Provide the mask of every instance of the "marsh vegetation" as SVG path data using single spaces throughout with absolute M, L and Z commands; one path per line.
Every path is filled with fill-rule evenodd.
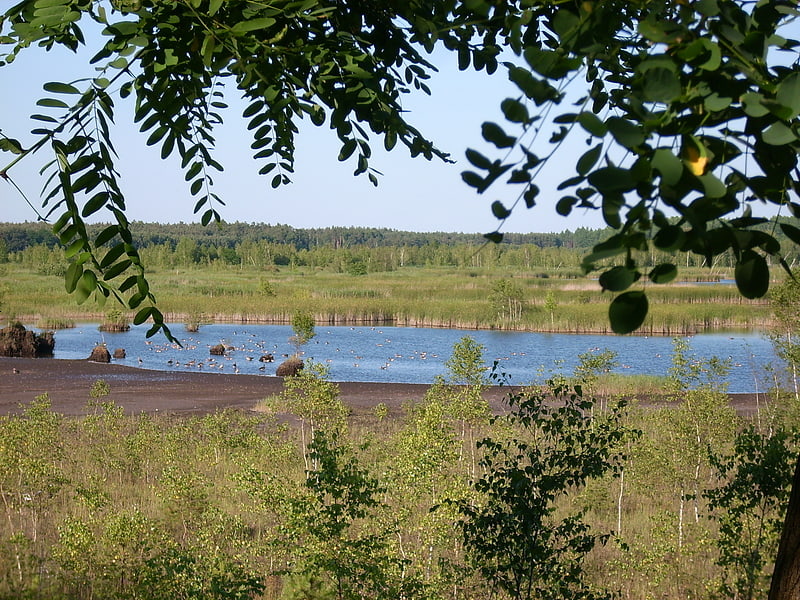
M 505 409 L 493 415 L 481 392 L 489 383 L 480 345 L 464 337 L 448 361 L 448 373 L 430 387 L 423 401 L 407 404 L 399 414 L 377 404 L 371 412 L 351 414 L 320 364 L 313 364 L 248 413 L 229 411 L 185 417 L 151 414 L 125 414 L 114 402 L 114 387 L 98 380 L 87 393 L 86 416 L 68 419 L 52 411 L 47 395 L 31 400 L 23 414 L 0 418 L 0 491 L 2 495 L 0 593 L 7 597 L 92 598 L 385 598 L 566 597 L 605 598 L 615 590 L 630 598 L 764 597 L 798 447 L 796 398 L 777 390 L 750 418 L 735 414 L 719 381 L 721 363 L 692 357 L 676 342 L 672 370 L 665 380 L 619 388 L 603 374 L 614 359 L 612 354 L 585 356 L 576 370 L 523 389 L 509 390 Z M 653 403 L 652 384 L 659 389 L 665 404 Z

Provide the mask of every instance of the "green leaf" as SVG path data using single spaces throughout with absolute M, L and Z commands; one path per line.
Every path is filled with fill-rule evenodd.
M 785 223 L 780 223 L 780 227 L 784 234 L 795 244 L 800 246 L 800 229 L 792 225 Z
M 650 272 L 648 276 L 653 283 L 660 284 L 665 284 L 670 282 L 676 278 L 678 272 L 677 267 L 673 264 L 666 263 L 655 266 Z
M 516 143 L 516 138 L 508 135 L 505 132 L 500 126 L 492 122 L 484 122 L 481 128 L 483 138 L 497 147 L 501 149 L 511 147 Z
M 503 239 L 503 234 L 497 231 L 489 233 L 483 235 L 484 238 L 494 243 L 501 243 Z
M 13 154 L 22 154 L 24 150 L 23 150 L 22 146 L 18 140 L 10 138 L 0 138 L 0 151 L 5 151 L 10 152 Z
M 97 277 L 93 271 L 88 270 L 83 272 L 83 273 L 79 280 L 75 289 L 76 301 L 78 304 L 82 304 L 97 287 Z
M 778 103 L 791 109 L 790 119 L 800 114 L 800 73 L 793 73 L 777 86 L 776 99 Z
M 35 105 L 39 106 L 62 109 L 69 108 L 69 105 L 61 100 L 49 98 L 42 98 L 37 101 Z
M 761 103 L 765 99 L 761 94 L 754 92 L 748 92 L 742 95 L 741 100 L 744 106 L 744 112 L 749 116 L 757 118 L 767 115 L 769 113 L 769 109 Z
M 574 206 L 578 202 L 578 198 L 571 196 L 565 196 L 560 198 L 556 205 L 556 211 L 558 215 L 565 216 L 569 216 Z
M 125 244 L 118 244 L 111 247 L 100 262 L 101 269 L 106 269 L 116 261 L 121 255 L 125 253 Z
M 530 118 L 527 107 L 523 103 L 518 100 L 507 98 L 501 102 L 501 109 L 506 119 L 511 122 L 518 123 L 527 123 Z
M 144 323 L 151 316 L 153 309 L 150 305 L 141 309 L 137 312 L 133 318 L 134 325 L 140 325 Z
M 70 244 L 64 251 L 64 258 L 69 259 L 74 256 L 84 248 L 85 243 L 83 239 L 78 239 Z
M 602 200 L 602 213 L 604 220 L 608 226 L 614 229 L 620 229 L 622 226 L 620 211 L 624 205 L 624 198 L 622 194 L 610 193 L 604 193 Z
M 512 212 L 504 206 L 502 202 L 498 201 L 494 201 L 491 206 L 492 213 L 496 218 L 501 220 L 507 218 Z
M 662 228 L 656 233 L 653 239 L 654 245 L 658 248 L 665 251 L 674 251 L 679 250 L 682 246 L 687 236 L 680 226 L 675 225 L 671 225 Z
M 52 93 L 63 94 L 79 94 L 81 93 L 79 89 L 72 85 L 58 82 L 48 82 L 43 85 L 44 90 Z
M 599 159 L 602 153 L 603 144 L 601 143 L 584 153 L 579 159 L 576 166 L 577 173 L 581 176 L 586 176 L 595 165 Z
M 724 183 L 711 173 L 709 173 L 698 177 L 703 186 L 706 197 L 711 198 L 721 198 L 725 196 L 727 192 L 727 188 Z
M 108 281 L 113 279 L 124 273 L 133 264 L 131 260 L 127 259 L 115 264 L 109 268 L 105 270 L 103 276 L 103 280 Z
M 660 148 L 654 151 L 652 162 L 652 166 L 660 175 L 663 183 L 671 186 L 677 184 L 681 177 L 683 172 L 683 162 L 670 149 Z
M 231 29 L 232 32 L 236 34 L 259 30 L 268 28 L 275 24 L 276 20 L 270 17 L 259 18 L 240 22 L 235 24 Z
M 112 239 L 118 233 L 119 229 L 119 225 L 110 225 L 104 229 L 96 236 L 95 240 L 95 244 L 98 248 L 102 246 Z
M 350 138 L 343 143 L 338 156 L 338 161 L 344 161 L 350 158 L 357 148 L 358 145 L 356 139 Z
M 108 192 L 99 192 L 88 201 L 87 201 L 81 212 L 82 217 L 86 218 L 103 208 L 108 200 Z
M 465 153 L 467 159 L 471 164 L 480 169 L 489 170 L 492 166 L 492 161 L 479 152 L 475 150 L 471 149 L 467 149 Z
M 625 148 L 633 149 L 643 144 L 646 138 L 639 126 L 625 119 L 618 117 L 610 117 L 606 122 L 607 127 L 616 141 Z
M 615 235 L 594 246 L 592 252 L 584 258 L 584 264 L 589 265 L 601 260 L 615 256 L 625 252 L 626 248 L 620 235 Z
M 666 20 L 660 20 L 653 14 L 638 24 L 638 31 L 641 36 L 653 42 L 667 44 L 671 44 L 686 36 L 686 31 L 683 27 Z
M 639 328 L 643 323 L 647 315 L 649 306 L 647 298 L 644 292 L 640 291 L 630 291 L 619 295 L 612 301 L 609 307 L 609 320 L 613 331 L 618 334 L 627 334 L 632 332 Z
M 596 137 L 604 137 L 608 131 L 606 124 L 593 113 L 585 110 L 578 115 L 577 121 L 587 132 Z
M 712 112 L 719 112 L 728 109 L 733 102 L 733 98 L 720 96 L 716 93 L 714 93 L 704 99 L 704 105 L 706 109 Z
M 534 184 L 530 184 L 527 188 L 523 194 L 523 198 L 527 208 L 532 208 L 536 203 L 536 198 L 540 191 L 539 187 Z
M 477 189 L 479 193 L 485 190 L 485 182 L 483 178 L 475 172 L 469 171 L 465 171 L 461 173 L 462 180 L 468 185 Z
M 768 291 L 770 279 L 769 267 L 765 258 L 751 249 L 743 253 L 741 260 L 737 263 L 734 271 L 736 284 L 740 294 L 746 298 L 753 299 L 763 297 Z
M 643 84 L 642 89 L 645 101 L 669 104 L 679 97 L 682 91 L 680 81 L 675 72 L 671 69 L 660 67 L 648 69 L 643 75 Z
M 603 290 L 618 292 L 628 289 L 637 279 L 638 273 L 634 270 L 621 266 L 615 266 L 601 274 L 599 278 L 599 282 Z
M 629 170 L 618 167 L 604 167 L 593 172 L 588 176 L 588 180 L 601 194 L 614 193 L 622 193 L 630 191 L 636 187 L 636 183 Z
M 779 121 L 772 124 L 763 134 L 762 138 L 765 143 L 770 145 L 779 146 L 789 144 L 797 140 L 797 138 L 793 131 L 786 125 Z
M 509 71 L 509 78 L 528 98 L 532 99 L 537 106 L 540 106 L 546 102 L 557 99 L 560 95 L 557 89 L 551 85 L 546 81 L 539 79 L 533 76 L 530 71 L 521 67 L 512 67 Z
M 83 274 L 83 264 L 77 261 L 73 261 L 69 266 L 65 275 L 65 288 L 67 293 L 70 294 L 75 291 L 77 284 Z

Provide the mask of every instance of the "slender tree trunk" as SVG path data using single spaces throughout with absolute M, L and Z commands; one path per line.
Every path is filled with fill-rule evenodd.
M 800 596 L 800 457 L 798 457 L 793 480 L 792 488 L 777 556 L 775 563 L 768 600 L 797 600 Z
M 685 496 L 684 491 L 685 490 L 681 489 L 680 496 L 679 510 L 678 527 L 678 548 L 682 550 L 683 538 L 684 509 L 685 505 Z
M 625 471 L 623 467 L 620 471 L 619 484 L 619 492 L 617 502 L 617 536 L 621 536 L 622 532 L 622 504 L 624 488 L 624 473 Z

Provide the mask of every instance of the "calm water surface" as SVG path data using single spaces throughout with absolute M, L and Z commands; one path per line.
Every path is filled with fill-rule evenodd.
M 444 364 L 451 354 L 454 343 L 467 334 L 484 346 L 487 366 L 497 360 L 501 369 L 510 376 L 510 383 L 520 385 L 543 380 L 548 373 L 559 372 L 570 374 L 577 363 L 578 354 L 609 349 L 617 353 L 618 373 L 664 375 L 671 366 L 672 339 L 667 337 L 586 335 L 385 327 L 316 327 L 317 335 L 304 348 L 304 359 L 312 359 L 329 367 L 331 381 L 432 383 L 435 377 L 446 372 Z M 151 370 L 170 371 L 182 370 L 274 376 L 277 365 L 295 350 L 288 340 L 292 333 L 291 326 L 214 324 L 202 326 L 198 333 L 188 333 L 182 324 L 171 325 L 172 332 L 181 340 L 183 347 L 171 344 L 159 336 L 146 340 L 147 326 L 132 327 L 127 333 L 102 333 L 95 322 L 56 332 L 55 359 L 82 359 L 88 357 L 94 345 L 105 342 L 112 353 L 117 348 L 125 349 L 128 357 L 112 362 Z M 765 391 L 766 369 L 778 365 L 772 346 L 761 334 L 702 334 L 689 337 L 690 352 L 698 358 L 730 358 L 733 366 L 728 381 L 730 393 Z M 209 348 L 221 342 L 233 348 L 223 357 L 210 357 Z M 266 352 L 274 354 L 275 363 L 263 363 L 258 360 Z

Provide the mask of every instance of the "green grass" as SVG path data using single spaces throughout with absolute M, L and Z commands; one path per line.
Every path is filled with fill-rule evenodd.
M 0 508 L 0 537 L 7 551 L 0 553 L 0 596 L 53 598 L 133 597 L 144 593 L 139 575 L 148 575 L 151 586 L 175 576 L 201 583 L 218 569 L 236 584 L 235 565 L 272 582 L 258 599 L 279 600 L 284 570 L 304 556 L 304 537 L 292 534 L 312 501 L 303 483 L 306 474 L 299 425 L 284 425 L 268 413 L 275 400 L 262 402 L 255 413 L 229 411 L 189 416 L 126 414 L 112 402 L 118 390 L 96 382 L 87 398 L 87 417 L 66 417 L 51 411 L 42 399 L 30 405 L 25 416 L 0 418 L 0 483 L 7 501 Z M 586 521 L 600 531 L 615 530 L 618 537 L 595 549 L 584 564 L 591 582 L 636 598 L 705 597 L 720 575 L 715 544 L 716 526 L 701 495 L 697 522 L 680 486 L 697 477 L 695 458 L 701 462 L 702 487 L 717 485 L 706 459 L 710 445 L 717 452 L 730 452 L 733 431 L 743 423 L 721 407 L 711 407 L 714 419 L 689 402 L 680 411 L 658 406 L 638 408 L 636 398 L 664 394 L 664 379 L 602 375 L 595 385 L 597 393 L 633 397 L 624 425 L 643 434 L 625 439 L 624 487 L 620 479 L 603 478 L 569 492 L 559 510 L 586 509 Z M 388 412 L 368 409 L 348 418 L 341 443 L 349 444 L 359 465 L 382 483 L 381 507 L 367 512 L 347 534 L 373 533 L 379 537 L 390 531 L 388 551 L 402 560 L 407 575 L 424 574 L 431 596 L 443 597 L 464 584 L 464 572 L 447 570 L 446 565 L 468 568 L 452 523 L 454 517 L 442 500 L 470 495 L 467 426 L 476 440 L 487 434 L 499 438 L 509 434 L 508 424 L 489 424 L 485 415 L 464 422 L 447 409 L 448 397 L 431 396 L 427 413 L 423 403 Z M 475 593 L 456 597 L 482 597 L 488 592 L 475 577 Z M 793 425 L 774 416 L 769 427 Z M 601 420 L 605 402 L 591 412 Z M 699 431 L 708 438 L 693 446 Z
M 563 332 L 610 332 L 607 313 L 612 294 L 602 294 L 596 280 L 556 277 L 498 268 L 494 269 L 444 267 L 407 268 L 355 276 L 311 268 L 265 270 L 215 267 L 208 268 L 156 270 L 149 275 L 152 288 L 168 321 L 183 322 L 201 312 L 209 322 L 289 323 L 294 312 L 309 311 L 320 324 L 392 323 L 398 325 L 467 328 L 491 328 Z M 767 299 L 749 300 L 740 297 L 735 286 L 680 283 L 669 285 L 649 285 L 645 288 L 650 300 L 650 313 L 641 330 L 646 333 L 674 335 L 717 330 L 757 330 L 769 327 L 771 314 Z M 49 319 L 68 320 L 101 320 L 109 307 L 100 307 L 91 299 L 79 307 L 64 291 L 62 278 L 38 274 L 10 263 L 7 278 L 15 283 L 6 287 L 1 306 L 6 320 L 15 318 L 30 322 Z M 504 320 L 494 312 L 489 299 L 493 283 L 504 277 L 522 287 L 525 305 L 520 320 Z M 545 308 L 548 292 L 556 303 L 553 313 Z M 271 294 L 263 294 L 263 282 L 268 282 Z

